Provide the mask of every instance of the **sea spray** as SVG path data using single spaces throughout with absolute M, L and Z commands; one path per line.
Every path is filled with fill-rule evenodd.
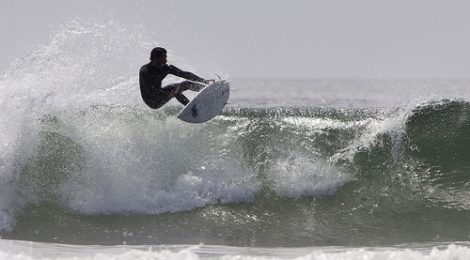
M 55 111 L 76 111 L 81 107 L 89 108 L 94 104 L 111 104 L 125 100 L 135 104 L 139 98 L 135 84 L 136 80 L 135 69 L 140 62 L 141 53 L 152 43 L 144 40 L 141 33 L 124 29 L 112 22 L 103 25 L 84 23 L 75 20 L 61 26 L 51 38 L 48 44 L 20 59 L 15 60 L 1 78 L 0 87 L 2 94 L 0 101 L 2 107 L 0 135 L 2 141 L 0 182 L 1 197 L 0 204 L 0 230 L 12 230 L 16 212 L 28 203 L 37 203 L 41 200 L 44 181 L 36 181 L 45 177 L 33 176 L 38 173 L 30 169 L 45 167 L 37 165 L 52 148 L 41 144 L 41 139 L 51 139 L 52 143 L 63 144 L 53 137 L 56 133 L 41 132 L 43 121 L 54 117 Z M 45 164 L 58 164 L 46 161 Z M 62 138 L 73 138 L 68 135 Z M 53 173 L 45 173 L 48 177 Z M 51 193 L 55 193 L 55 187 Z

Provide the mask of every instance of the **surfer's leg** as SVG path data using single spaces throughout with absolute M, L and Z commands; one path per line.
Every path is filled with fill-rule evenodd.
M 183 85 L 183 89 L 188 90 L 194 91 L 198 92 L 204 88 L 206 86 L 203 84 L 189 81 L 185 81 L 181 83 L 179 83 Z
M 171 84 L 162 88 L 162 90 L 166 91 L 166 92 L 174 94 L 174 96 L 181 104 L 185 105 L 189 103 L 189 99 L 185 97 L 182 93 L 185 90 L 182 90 L 182 88 L 181 83 L 177 83 L 175 84 Z
M 160 96 L 151 96 L 150 98 L 148 97 L 144 99 L 144 103 L 148 106 L 153 109 L 157 109 L 161 107 L 168 102 L 171 98 L 164 98 Z
M 181 93 L 185 91 L 190 90 L 198 92 L 199 91 L 205 87 L 205 85 L 201 83 L 197 83 L 189 81 L 184 81 L 180 83 L 171 84 L 163 88 L 164 89 L 171 92 Z
M 185 105 L 189 103 L 189 99 L 182 94 L 185 91 L 190 90 L 195 91 L 199 91 L 206 86 L 203 84 L 193 82 L 189 81 L 184 81 L 180 83 L 171 84 L 162 88 L 165 91 L 176 94 L 175 95 L 175 97 L 181 104 Z
M 182 94 L 179 94 L 175 95 L 175 97 L 179 102 L 185 106 L 189 103 L 189 99 Z

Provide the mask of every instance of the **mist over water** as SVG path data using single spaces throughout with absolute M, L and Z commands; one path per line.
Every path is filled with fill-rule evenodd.
M 58 28 L 48 44 L 13 63 L 0 79 L 2 111 L 0 115 L 0 231 L 3 238 L 50 243 L 116 245 L 199 244 L 234 246 L 268 247 L 355 246 L 359 247 L 422 243 L 429 249 L 440 243 L 467 241 L 470 212 L 468 201 L 470 129 L 469 80 L 436 80 L 230 79 L 232 96 L 222 115 L 205 124 L 187 124 L 175 118 L 181 106 L 174 101 L 157 111 L 147 108 L 140 99 L 137 71 L 147 60 L 146 55 L 157 43 L 145 38 L 142 29 L 124 27 L 116 23 L 97 24 L 75 20 Z M 468 254 L 466 246 L 447 246 L 444 250 L 424 254 L 416 253 L 410 256 L 420 260 L 431 254 L 455 254 L 459 257 Z M 190 65 L 170 50 L 170 63 L 191 71 Z M 193 260 L 192 251 L 181 248 Z M 365 254 L 349 252 L 361 259 Z M 167 84 L 178 79 L 169 77 Z

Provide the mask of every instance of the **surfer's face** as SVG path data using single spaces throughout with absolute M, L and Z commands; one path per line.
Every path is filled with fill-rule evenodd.
M 167 62 L 167 56 L 168 55 L 164 54 L 162 55 L 155 60 L 155 63 L 158 65 L 165 65 Z

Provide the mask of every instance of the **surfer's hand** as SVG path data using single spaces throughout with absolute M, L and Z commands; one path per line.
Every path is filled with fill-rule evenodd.
M 215 80 L 214 79 L 210 79 L 208 80 L 204 80 L 204 83 L 207 84 L 211 84 L 215 82 Z
M 176 96 L 177 92 L 175 91 L 171 92 L 167 92 L 168 98 L 172 98 Z

